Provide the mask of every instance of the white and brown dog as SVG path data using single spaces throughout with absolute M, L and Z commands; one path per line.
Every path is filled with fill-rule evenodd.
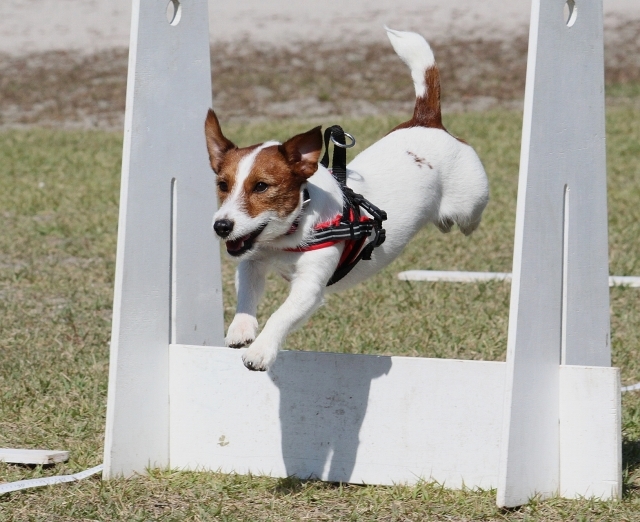
M 489 196 L 486 174 L 477 154 L 469 145 L 447 132 L 441 121 L 439 74 L 431 48 L 419 34 L 387 29 L 388 36 L 397 54 L 410 68 L 416 91 L 416 100 L 413 118 L 390 131 L 386 136 L 361 153 L 347 166 L 348 186 L 387 212 L 386 241 L 375 250 L 370 260 L 360 262 L 348 275 L 331 287 L 326 286 L 339 263 L 345 245 L 339 242 L 317 249 L 300 249 L 312 239 L 318 224 L 333 220 L 343 212 L 343 192 L 330 171 L 318 163 L 323 144 L 320 126 L 283 142 L 270 141 L 240 149 L 224 136 L 215 113 L 209 110 L 205 126 L 207 144 L 212 168 L 216 172 L 218 194 L 221 204 L 213 219 L 215 232 L 225 241 L 228 254 L 241 260 L 236 273 L 237 312 L 227 332 L 226 345 L 237 348 L 249 346 L 242 358 L 246 367 L 252 370 L 267 370 L 274 361 L 289 332 L 301 326 L 322 303 L 325 293 L 345 289 L 375 274 L 396 258 L 419 229 L 430 222 L 446 233 L 455 223 L 466 236 L 477 228 Z M 275 270 L 291 282 L 290 294 L 282 305 L 269 319 L 259 335 L 256 313 L 269 270 Z M 305 201 L 305 187 L 310 199 Z

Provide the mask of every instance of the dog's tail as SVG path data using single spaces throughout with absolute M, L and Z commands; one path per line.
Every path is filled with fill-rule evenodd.
M 433 53 L 429 45 L 424 38 L 417 33 L 393 30 L 385 26 L 388 37 L 394 49 L 401 59 L 407 64 L 410 69 L 416 92 L 416 101 L 412 120 L 402 126 L 420 126 L 444 129 L 442 122 L 440 102 L 440 77 Z

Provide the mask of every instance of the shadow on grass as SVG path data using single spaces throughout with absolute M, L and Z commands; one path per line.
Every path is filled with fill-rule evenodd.
M 303 488 L 306 481 L 294 476 L 289 476 L 289 477 L 278 479 L 274 488 L 274 493 L 281 495 L 285 495 L 294 494 L 300 492 Z
M 622 442 L 622 458 L 623 480 L 623 498 L 626 498 L 632 495 L 640 492 L 640 485 L 633 480 L 633 476 L 637 473 L 640 468 L 640 440 L 632 440 L 624 438 Z
M 278 479 L 273 490 L 274 493 L 280 495 L 287 495 L 299 493 L 304 489 L 310 487 L 321 488 L 327 490 L 339 489 L 342 487 L 354 487 L 363 486 L 363 484 L 355 484 L 338 482 L 326 481 L 314 478 L 302 479 L 292 475 L 285 478 Z

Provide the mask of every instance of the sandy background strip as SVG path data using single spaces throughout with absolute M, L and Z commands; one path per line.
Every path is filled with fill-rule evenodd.
M 385 37 L 380 29 L 383 24 L 405 30 L 417 30 L 430 39 L 491 37 L 507 38 L 527 30 L 530 12 L 530 0 L 507 1 L 501 0 L 352 0 L 336 3 L 313 0 L 209 0 L 209 14 L 212 43 L 227 43 L 247 39 L 254 42 L 287 46 L 299 41 L 314 41 L 342 39 L 382 43 Z M 131 0 L 6 0 L 0 3 L 0 53 L 21 54 L 54 50 L 78 50 L 93 52 L 128 45 L 131 4 Z M 604 0 L 606 23 L 613 27 L 621 22 L 640 18 L 640 0 Z

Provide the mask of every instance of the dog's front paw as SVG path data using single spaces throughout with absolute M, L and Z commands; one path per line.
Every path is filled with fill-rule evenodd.
M 225 341 L 226 346 L 234 348 L 239 348 L 250 345 L 255 340 L 258 329 L 258 323 L 255 317 L 244 313 L 240 313 L 235 315 L 234 319 L 229 327 Z
M 256 371 L 267 371 L 276 359 L 278 352 L 278 347 L 271 344 L 261 341 L 259 337 L 247 350 L 243 355 L 242 358 L 244 364 L 249 370 Z

